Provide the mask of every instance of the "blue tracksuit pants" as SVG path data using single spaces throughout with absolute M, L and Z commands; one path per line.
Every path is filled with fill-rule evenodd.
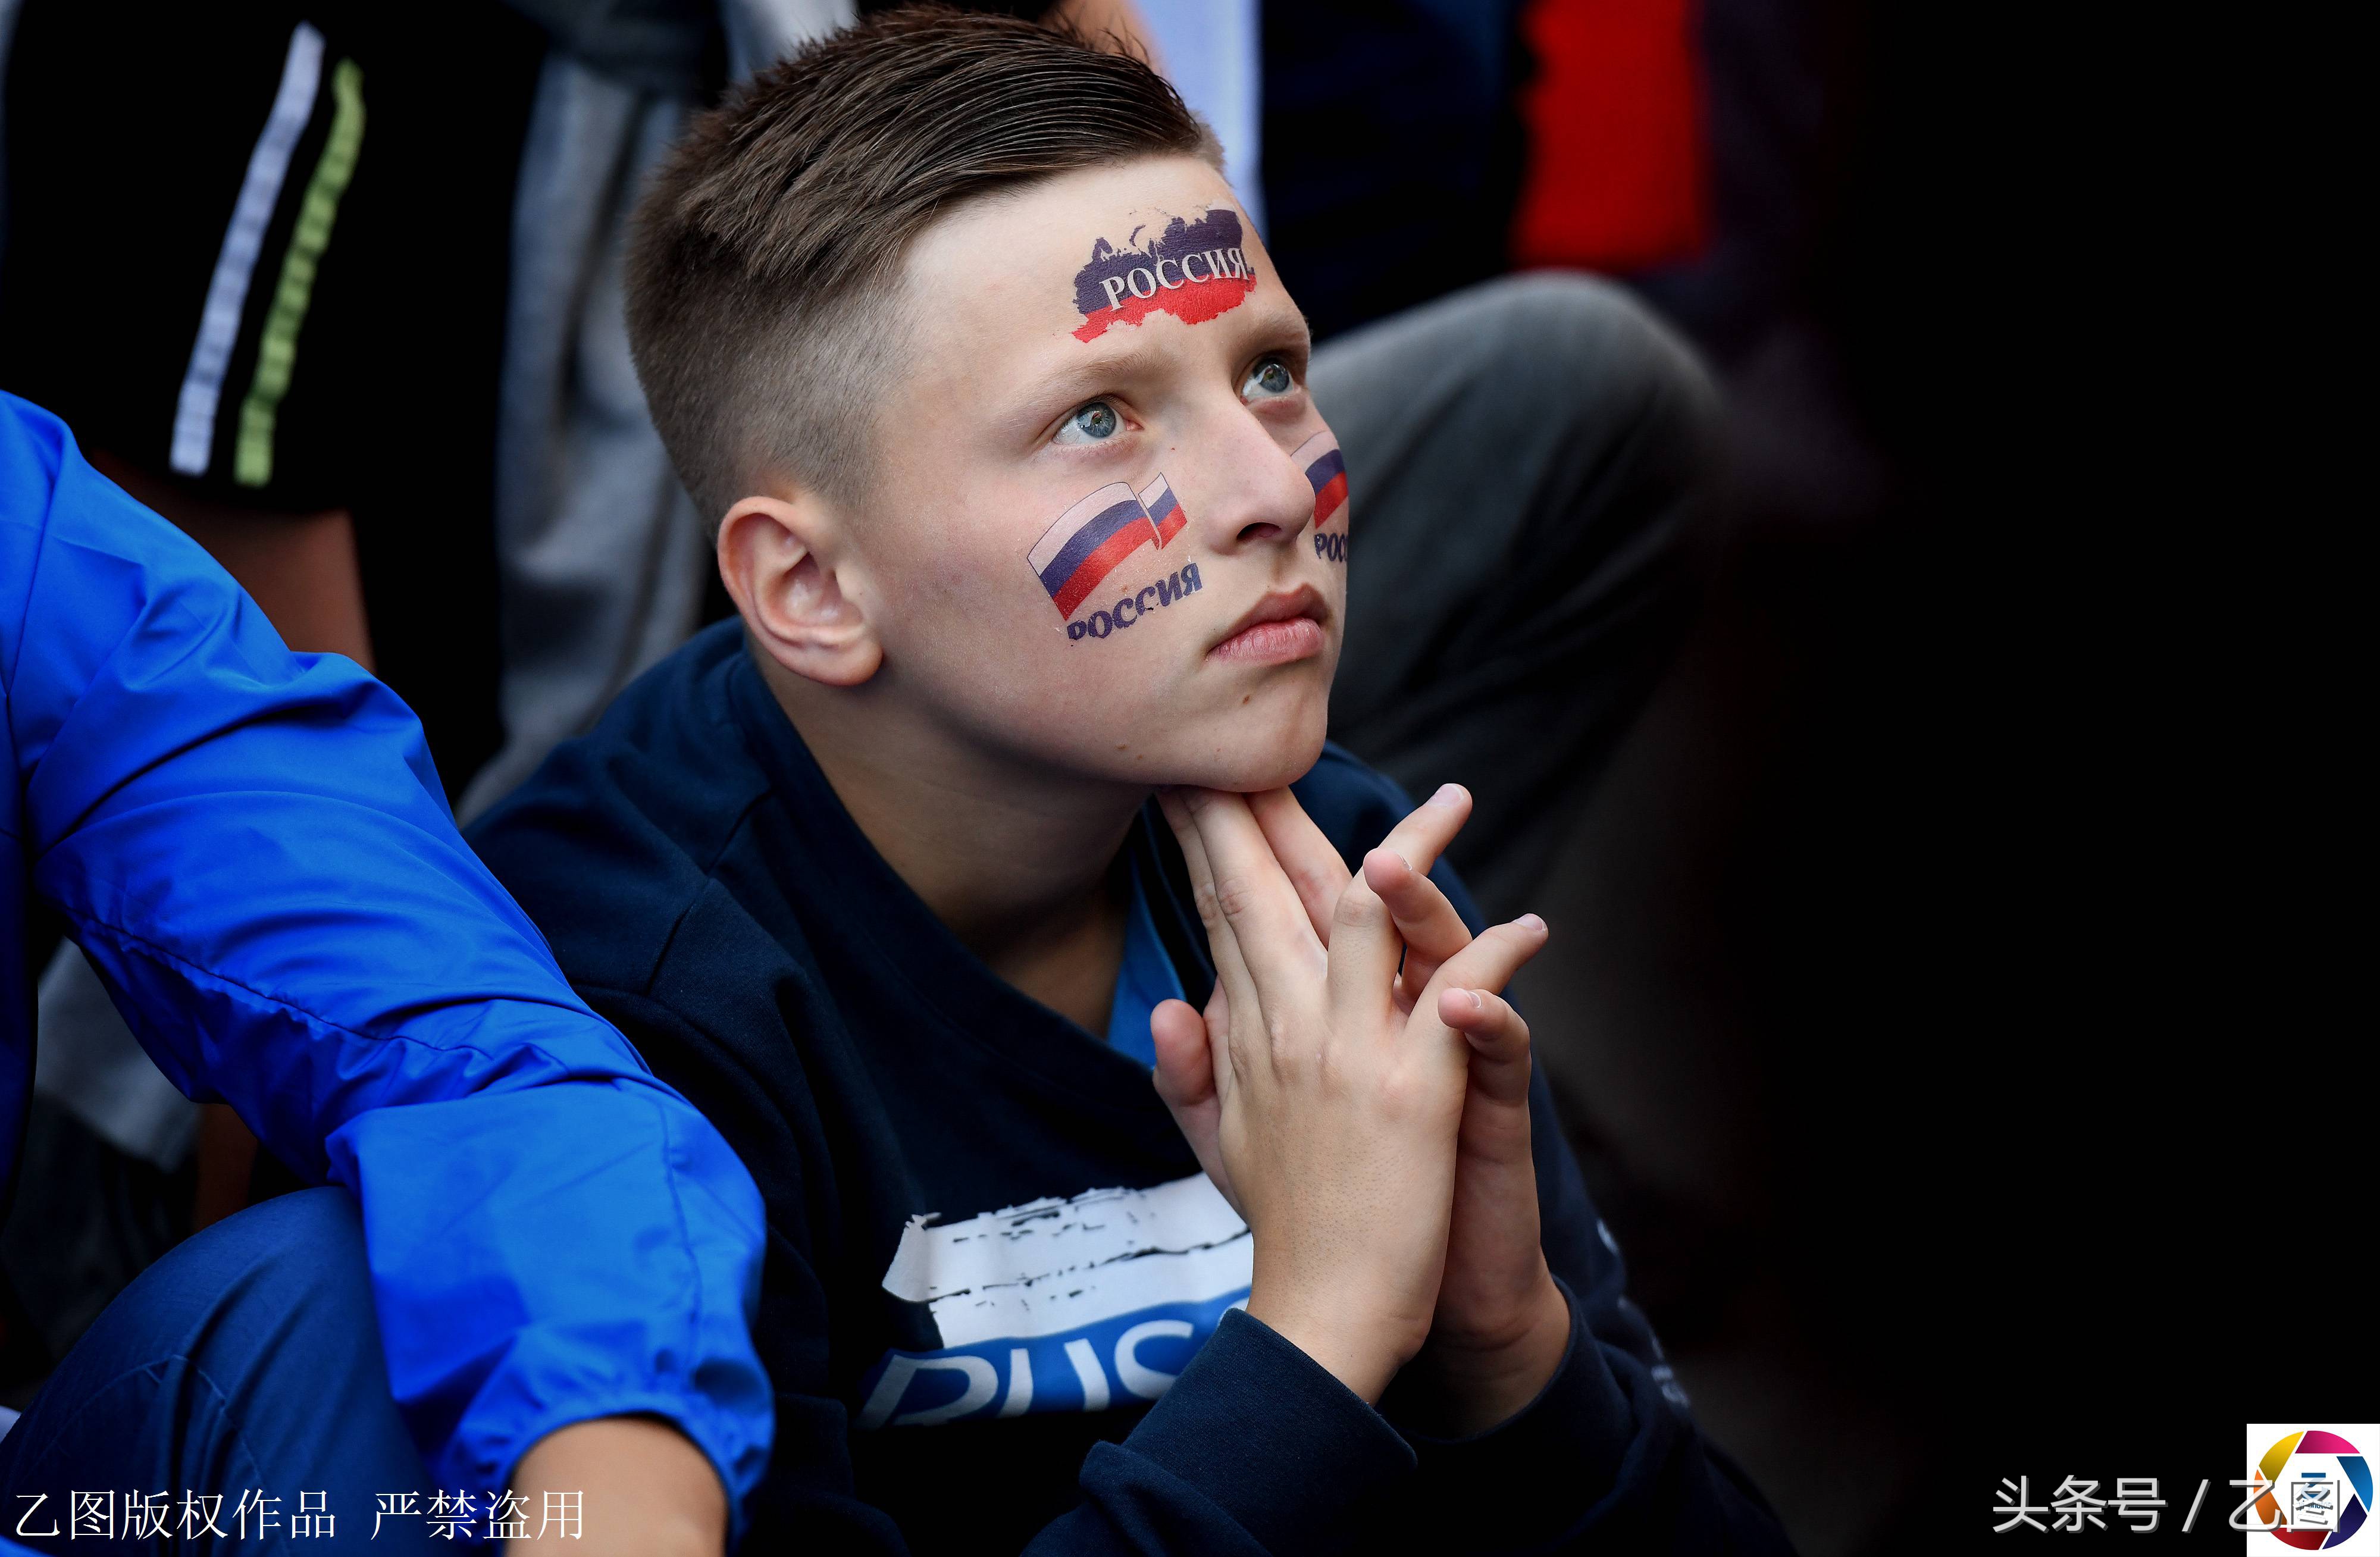
M 6 1494 L 0 1533 L 39 1551 L 164 1551 L 152 1528 L 139 1504 L 162 1492 L 175 1551 L 326 1552 L 367 1546 L 373 1553 L 430 1551 L 432 1489 L 391 1397 L 355 1203 L 344 1189 L 325 1186 L 273 1198 L 204 1230 L 176 1248 L 122 1292 L 67 1356 L 0 1447 L 0 1493 Z M 485 1490 L 470 1489 L 475 1521 L 466 1539 L 484 1531 Z M 374 1519 L 384 1493 L 404 1514 Z

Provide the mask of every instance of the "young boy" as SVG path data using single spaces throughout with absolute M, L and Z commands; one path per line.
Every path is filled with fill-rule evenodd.
M 796 55 L 698 127 L 647 195 L 631 259 L 631 338 L 655 418 L 698 504 L 718 517 L 717 558 L 740 614 L 654 670 L 474 832 L 482 854 L 545 930 L 572 981 L 735 1144 L 762 1188 L 771 1229 L 756 1336 L 778 1394 L 775 1458 L 750 1515 L 759 1550 L 1306 1552 L 1367 1539 L 1404 1550 L 1782 1550 L 1759 1495 L 1698 1437 L 1566 1154 L 1502 984 L 1545 937 L 1534 917 L 1485 931 L 1437 858 L 1468 813 L 1456 789 L 1410 813 L 1393 787 L 1323 741 L 1351 539 L 1336 444 L 1304 387 L 1306 330 L 1219 174 L 1206 132 L 1146 66 L 1018 22 L 915 12 L 867 23 Z

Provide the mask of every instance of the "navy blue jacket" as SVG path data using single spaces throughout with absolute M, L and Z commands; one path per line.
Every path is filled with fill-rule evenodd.
M 291 654 L 246 594 L 194 542 L 93 472 L 55 417 L 0 395 L 0 1190 L 13 1167 L 32 1073 L 31 915 L 53 912 L 90 958 L 148 1052 L 188 1095 L 227 1101 L 284 1163 L 357 1195 L 393 1391 L 441 1487 L 497 1487 L 523 1450 L 552 1429 L 587 1417 L 645 1412 L 670 1419 L 705 1451 L 739 1500 L 769 1459 L 769 1393 L 747 1330 L 760 1253 L 761 1207 L 750 1180 L 717 1133 L 572 993 L 533 928 L 461 841 L 414 717 L 386 688 L 343 657 Z
M 1785 1542 L 1757 1494 L 1699 1438 L 1644 1316 L 1624 1298 L 1622 1263 L 1588 1201 L 1540 1079 L 1532 1095 L 1546 1248 L 1575 1320 L 1567 1360 L 1542 1397 L 1512 1422 L 1463 1443 L 1400 1432 L 1394 1394 L 1377 1411 L 1236 1305 L 1248 1288 L 1248 1233 L 1203 1175 L 1140 1064 L 999 979 L 936 919 L 859 833 L 766 687 L 731 620 L 710 630 L 626 689 L 593 734 L 565 746 L 469 834 L 486 861 L 544 929 L 576 987 L 722 1128 L 760 1184 L 770 1222 L 758 1339 L 776 1391 L 778 1446 L 753 1512 L 755 1548 L 846 1551 L 1311 1552 L 1366 1539 L 1396 1550 L 1782 1550 Z M 1332 748 L 1297 790 L 1314 819 L 1353 861 L 1409 808 L 1390 782 Z M 1175 851 L 1150 807 L 1129 843 L 1184 986 L 1202 1000 L 1213 978 Z

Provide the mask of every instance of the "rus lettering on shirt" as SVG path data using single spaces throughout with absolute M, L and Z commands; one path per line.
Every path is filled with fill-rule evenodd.
M 1230 1308 L 1245 1305 L 1251 1277 L 1252 1243 L 1245 1225 L 1203 1174 L 1149 1187 L 1097 1189 L 1067 1198 L 1046 1198 L 955 1222 L 918 1215 L 906 1226 L 881 1286 L 894 1297 L 928 1307 L 943 1347 L 931 1352 L 887 1351 L 863 1379 L 856 1428 L 870 1430 L 1054 1412 L 1097 1412 L 1160 1398 Z

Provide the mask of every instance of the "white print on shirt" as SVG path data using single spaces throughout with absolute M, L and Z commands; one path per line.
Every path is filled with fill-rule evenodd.
M 930 1307 L 944 1349 L 925 1354 L 889 1350 L 862 1381 L 861 1429 L 1053 1411 L 1096 1411 L 1160 1397 L 1229 1308 L 1245 1305 L 1252 1273 L 1252 1242 L 1246 1227 L 1203 1173 L 1146 1189 L 1095 1189 L 1070 1198 L 1049 1198 L 942 1225 L 931 1213 L 911 1219 L 881 1285 L 894 1296 Z

